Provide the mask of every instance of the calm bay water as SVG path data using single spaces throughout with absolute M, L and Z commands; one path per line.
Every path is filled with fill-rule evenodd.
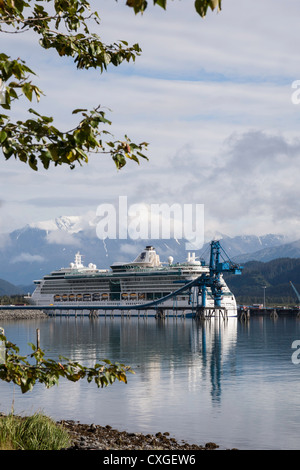
M 288 317 L 275 320 L 265 317 L 252 318 L 248 324 L 241 323 L 234 317 L 226 321 L 215 319 L 200 323 L 190 319 L 168 319 L 160 322 L 152 318 L 105 318 L 90 319 L 81 317 L 57 317 L 44 320 L 1 321 L 6 337 L 19 346 L 22 354 L 32 352 L 27 343 L 35 343 L 36 329 L 40 328 L 41 346 L 46 352 L 46 356 L 57 359 L 61 355 L 91 366 L 101 357 L 131 365 L 136 375 L 128 374 L 128 384 L 117 383 L 105 389 L 99 389 L 93 384 L 81 381 L 75 384 L 64 381 L 49 390 L 38 384 L 32 392 L 22 395 L 16 386 L 0 382 L 0 411 L 9 412 L 13 405 L 15 413 L 29 414 L 35 411 L 42 411 L 55 419 L 74 419 L 83 423 L 108 424 L 117 429 L 143 433 L 168 432 L 177 439 L 202 445 L 211 440 L 224 448 L 255 449 L 299 449 L 300 405 L 300 365 L 292 363 L 292 342 L 300 339 L 300 319 Z

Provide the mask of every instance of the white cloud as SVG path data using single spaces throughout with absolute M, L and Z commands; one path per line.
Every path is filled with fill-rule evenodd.
M 76 239 L 73 235 L 67 232 L 58 230 L 59 231 L 52 231 L 47 234 L 47 242 L 51 244 L 62 244 L 74 246 L 80 246 L 80 240 Z
M 76 71 L 69 61 L 56 57 L 53 51 L 40 50 L 33 35 L 5 37 L 8 52 L 26 58 L 39 75 L 34 81 L 47 93 L 39 105 L 31 104 L 42 113 L 54 114 L 57 125 L 67 129 L 75 123 L 70 111 L 76 107 L 91 107 L 101 104 L 112 109 L 108 116 L 113 122 L 112 130 L 118 138 L 127 133 L 136 140 L 145 140 L 151 143 L 149 150 L 150 162 L 141 162 L 140 167 L 131 162 L 118 173 L 109 157 L 91 155 L 89 165 L 72 171 L 61 167 L 35 173 L 20 162 L 0 160 L 2 197 L 7 203 L 0 207 L 1 232 L 32 222 L 59 217 L 63 214 L 75 216 L 85 213 L 94 214 L 99 203 L 115 201 L 120 195 L 128 195 L 129 204 L 140 202 L 147 204 L 169 202 L 205 204 L 206 228 L 233 235 L 250 231 L 258 234 L 272 231 L 297 233 L 299 226 L 297 215 L 299 195 L 297 179 L 300 158 L 298 146 L 300 107 L 291 103 L 292 82 L 298 78 L 300 5 L 293 1 L 267 0 L 255 7 L 250 0 L 232 0 L 224 3 L 221 14 L 210 13 L 204 21 L 195 14 L 193 0 L 170 2 L 166 12 L 158 7 L 152 7 L 142 16 L 135 16 L 126 5 L 108 0 L 101 2 L 99 35 L 108 42 L 126 38 L 131 43 L 140 42 L 143 52 L 134 65 L 113 66 L 101 76 L 95 71 Z M 60 241 L 61 234 L 55 233 L 48 239 L 53 243 Z M 75 243 L 72 235 L 64 243 Z
M 120 251 L 125 254 L 127 255 L 127 254 L 135 258 L 136 258 L 138 249 L 136 245 L 129 244 L 125 243 L 122 243 L 120 246 Z M 141 244 L 139 244 L 141 250 L 145 247 Z
M 2 250 L 6 248 L 10 245 L 11 241 L 9 235 L 10 234 L 4 233 L 0 233 L 0 249 Z
M 11 261 L 10 261 L 12 264 L 20 262 L 37 263 L 42 263 L 46 260 L 45 259 L 43 256 L 37 255 L 33 255 L 29 253 L 25 252 L 22 253 L 11 259 Z

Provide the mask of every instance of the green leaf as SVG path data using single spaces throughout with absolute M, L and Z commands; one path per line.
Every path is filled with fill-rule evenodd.
M 2 144 L 5 140 L 7 137 L 7 133 L 5 131 L 1 131 L 0 134 L 0 143 Z
M 205 17 L 207 12 L 207 9 L 210 7 L 212 11 L 213 10 L 216 8 L 218 8 L 218 10 L 221 10 L 221 0 L 195 0 L 195 8 L 197 12 L 201 17 Z
M 167 0 L 154 0 L 154 3 L 160 6 L 164 9 L 166 9 L 167 4 Z
M 55 144 L 50 144 L 48 147 L 48 151 L 50 152 L 52 160 L 57 161 L 59 157 L 58 154 L 57 148 Z
M 40 117 L 41 115 L 37 112 L 31 108 L 27 111 L 29 112 L 36 115 Z
M 72 114 L 76 114 L 80 112 L 86 112 L 87 110 L 88 109 L 83 109 L 79 108 L 74 110 L 73 109 Z
M 198 14 L 203 17 L 205 16 L 208 8 L 208 2 L 205 0 L 195 0 L 195 8 Z
M 143 12 L 147 7 L 147 1 L 145 0 L 127 0 L 126 3 L 127 6 L 132 7 L 134 8 L 134 12 L 136 13 Z
M 116 165 L 117 169 L 121 169 L 122 167 L 126 165 L 126 160 L 123 154 L 118 153 L 113 156 L 113 159 Z
M 214 10 L 216 8 L 218 8 L 218 10 L 221 10 L 221 0 L 210 0 L 211 5 L 211 9 Z

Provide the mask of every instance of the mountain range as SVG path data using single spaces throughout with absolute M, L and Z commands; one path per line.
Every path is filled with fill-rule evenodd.
M 173 256 L 174 262 L 186 260 L 187 254 L 185 247 L 186 240 L 171 239 L 147 240 L 133 240 L 129 238 L 124 240 L 112 239 L 101 240 L 97 237 L 96 230 L 97 220 L 82 216 L 63 216 L 56 219 L 29 224 L 22 228 L 0 236 L 0 278 L 17 286 L 26 292 L 31 292 L 34 286 L 32 281 L 39 278 L 55 269 L 68 266 L 72 262 L 77 251 L 83 255 L 84 264 L 94 263 L 100 268 L 108 268 L 114 261 L 132 261 L 146 245 L 153 245 L 160 256 L 161 261 L 167 262 L 169 256 Z M 230 259 L 239 263 L 244 263 L 251 260 L 268 261 L 278 258 L 300 258 L 300 240 L 290 242 L 284 235 L 270 234 L 261 236 L 249 235 L 230 237 L 223 234 L 218 234 L 222 247 Z M 195 255 L 209 261 L 209 240 Z
M 225 279 L 235 296 L 238 303 L 247 305 L 258 304 L 263 304 L 265 299 L 267 305 L 299 305 L 299 301 L 290 283 L 291 280 L 298 293 L 300 290 L 300 258 L 279 258 L 267 262 L 255 261 L 249 261 L 244 264 L 243 271 L 241 276 L 237 276 L 230 274 L 225 275 Z
M 266 247 L 256 251 L 252 252 L 244 253 L 239 255 L 235 255 L 232 259 L 239 263 L 245 263 L 254 260 L 258 261 L 267 262 L 279 258 L 300 258 L 300 239 L 295 241 L 291 242 L 273 246 Z

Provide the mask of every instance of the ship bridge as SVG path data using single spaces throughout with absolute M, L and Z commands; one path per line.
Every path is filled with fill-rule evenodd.
M 158 267 L 162 267 L 159 256 L 156 252 L 155 248 L 149 245 L 137 256 L 133 262 L 125 263 L 127 264 L 121 263 L 114 263 L 111 267 L 113 271 L 120 270 L 124 270 L 136 267 L 147 268 Z

